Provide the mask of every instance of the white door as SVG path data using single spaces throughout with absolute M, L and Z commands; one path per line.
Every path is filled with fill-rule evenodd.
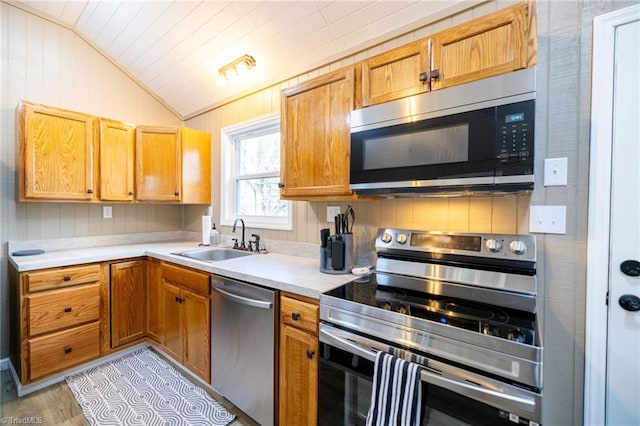
M 590 159 L 589 182 L 589 209 L 586 322 L 585 331 L 585 396 L 584 424 L 589 425 L 602 425 L 615 426 L 640 425 L 640 275 L 640 236 L 640 4 L 597 17 L 594 21 Z
M 609 306 L 606 403 L 606 424 L 611 425 L 640 425 L 640 20 L 616 27 L 615 52 L 615 62 L 613 88 L 613 110 L 611 204 L 610 252 L 609 273 Z

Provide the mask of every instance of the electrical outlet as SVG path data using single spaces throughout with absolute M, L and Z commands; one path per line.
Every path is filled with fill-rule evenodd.
M 341 213 L 341 211 L 340 206 L 327 206 L 327 222 L 334 223 L 335 216 Z
M 530 232 L 536 233 L 566 234 L 566 206 L 530 206 Z
M 103 219 L 111 219 L 112 217 L 112 206 L 103 206 Z

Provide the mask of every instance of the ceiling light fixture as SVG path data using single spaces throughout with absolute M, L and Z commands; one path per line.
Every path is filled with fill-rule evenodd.
M 256 61 L 251 55 L 245 54 L 228 64 L 221 67 L 218 71 L 221 81 L 226 81 L 231 80 L 245 73 L 250 69 L 256 66 Z

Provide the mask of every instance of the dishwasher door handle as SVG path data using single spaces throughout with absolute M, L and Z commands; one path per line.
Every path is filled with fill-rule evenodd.
M 246 305 L 253 307 L 264 309 L 270 309 L 273 307 L 273 303 L 267 301 L 255 299 L 250 298 L 236 294 L 227 290 L 223 289 L 224 283 L 215 280 L 212 284 L 212 290 L 213 290 L 219 293 L 224 297 L 234 302 Z

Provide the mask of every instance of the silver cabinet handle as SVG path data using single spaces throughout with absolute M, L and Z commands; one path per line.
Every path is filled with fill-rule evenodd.
M 224 283 L 216 281 L 217 282 L 213 282 L 212 289 L 213 290 L 219 293 L 226 298 L 234 302 L 250 306 L 263 309 L 272 309 L 274 303 L 266 301 L 254 299 L 239 295 L 228 291 L 221 288 L 221 286 L 224 286 Z

